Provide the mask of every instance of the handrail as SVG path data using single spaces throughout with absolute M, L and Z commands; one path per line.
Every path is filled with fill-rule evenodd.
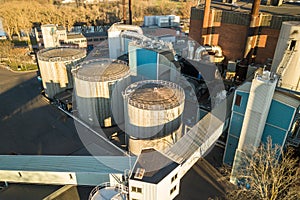
M 96 186 L 90 193 L 89 198 L 89 200 L 91 200 L 96 193 L 102 189 L 109 187 L 113 187 L 119 192 L 124 194 L 128 194 L 129 190 L 128 187 L 122 184 L 112 184 L 109 182 L 105 182 L 101 184 Z

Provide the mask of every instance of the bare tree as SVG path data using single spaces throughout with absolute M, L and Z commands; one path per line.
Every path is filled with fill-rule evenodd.
M 293 152 L 290 147 L 287 150 L 283 151 L 281 147 L 273 144 L 269 137 L 266 144 L 260 146 L 252 156 L 244 154 L 241 159 L 241 167 L 239 167 L 235 176 L 237 185 L 228 190 L 227 199 L 233 200 L 242 199 L 269 200 L 295 200 L 300 199 L 300 179 L 299 160 L 293 156 Z

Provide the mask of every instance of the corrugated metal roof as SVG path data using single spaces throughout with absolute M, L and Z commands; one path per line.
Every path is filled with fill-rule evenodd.
M 131 157 L 131 163 L 129 157 L 121 156 L 65 156 L 44 156 L 14 155 L 16 156 L 8 155 L 0 155 L 0 170 L 7 170 L 18 171 L 16 170 L 25 171 L 37 171 L 60 172 L 93 172 L 106 174 L 113 173 L 123 173 L 125 169 L 130 169 L 135 161 L 137 157 Z

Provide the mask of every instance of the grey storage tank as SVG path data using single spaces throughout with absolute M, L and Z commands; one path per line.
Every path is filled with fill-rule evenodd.
M 127 87 L 123 94 L 125 111 L 125 131 L 128 136 L 129 150 L 134 154 L 139 155 L 142 149 L 145 148 L 152 147 L 158 150 L 162 150 L 169 147 L 176 142 L 181 137 L 182 131 L 182 115 L 184 108 L 185 95 L 183 89 L 176 84 L 168 81 L 156 80 L 147 80 L 134 83 Z
M 75 109 L 76 107 L 80 118 L 90 125 L 93 126 L 109 127 L 114 125 L 122 119 L 124 114 L 123 110 L 122 92 L 128 85 L 125 78 L 129 77 L 130 71 L 125 62 L 117 60 L 114 61 L 110 59 L 94 59 L 81 63 L 77 68 L 72 71 L 74 78 L 74 85 L 76 104 Z M 114 112 L 115 116 L 113 116 L 111 107 L 112 105 L 112 93 L 114 96 L 114 109 L 119 112 Z M 115 87 L 118 81 L 124 81 L 121 86 Z
M 57 48 L 50 48 L 44 49 L 39 51 L 37 55 L 40 71 L 42 79 L 43 86 L 45 90 L 45 95 L 49 98 L 53 98 L 57 94 L 65 90 L 73 87 L 73 82 L 72 78 L 71 69 L 73 68 L 86 57 L 86 50 L 75 48 L 71 48 L 59 47 Z

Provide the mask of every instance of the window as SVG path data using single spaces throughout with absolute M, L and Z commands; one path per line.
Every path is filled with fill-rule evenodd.
M 290 44 L 289 50 L 291 51 L 295 49 L 296 44 L 296 40 L 292 40 Z
M 140 193 L 142 193 L 142 188 L 137 188 L 137 192 Z
M 137 190 L 137 188 L 136 187 L 132 187 L 131 191 L 134 192 L 138 191 Z
M 235 101 L 235 105 L 238 106 L 240 106 L 242 97 L 241 95 L 236 95 Z
M 171 179 L 171 183 L 175 181 L 176 180 L 178 175 L 176 173 Z
M 142 188 L 132 186 L 131 191 L 133 192 L 142 193 Z
M 175 190 L 176 192 L 176 187 L 178 186 L 174 186 L 170 191 L 170 195 L 174 193 Z
M 141 168 L 137 168 L 136 172 L 134 176 L 134 178 L 138 179 L 142 179 L 144 175 L 145 171 L 145 169 Z

